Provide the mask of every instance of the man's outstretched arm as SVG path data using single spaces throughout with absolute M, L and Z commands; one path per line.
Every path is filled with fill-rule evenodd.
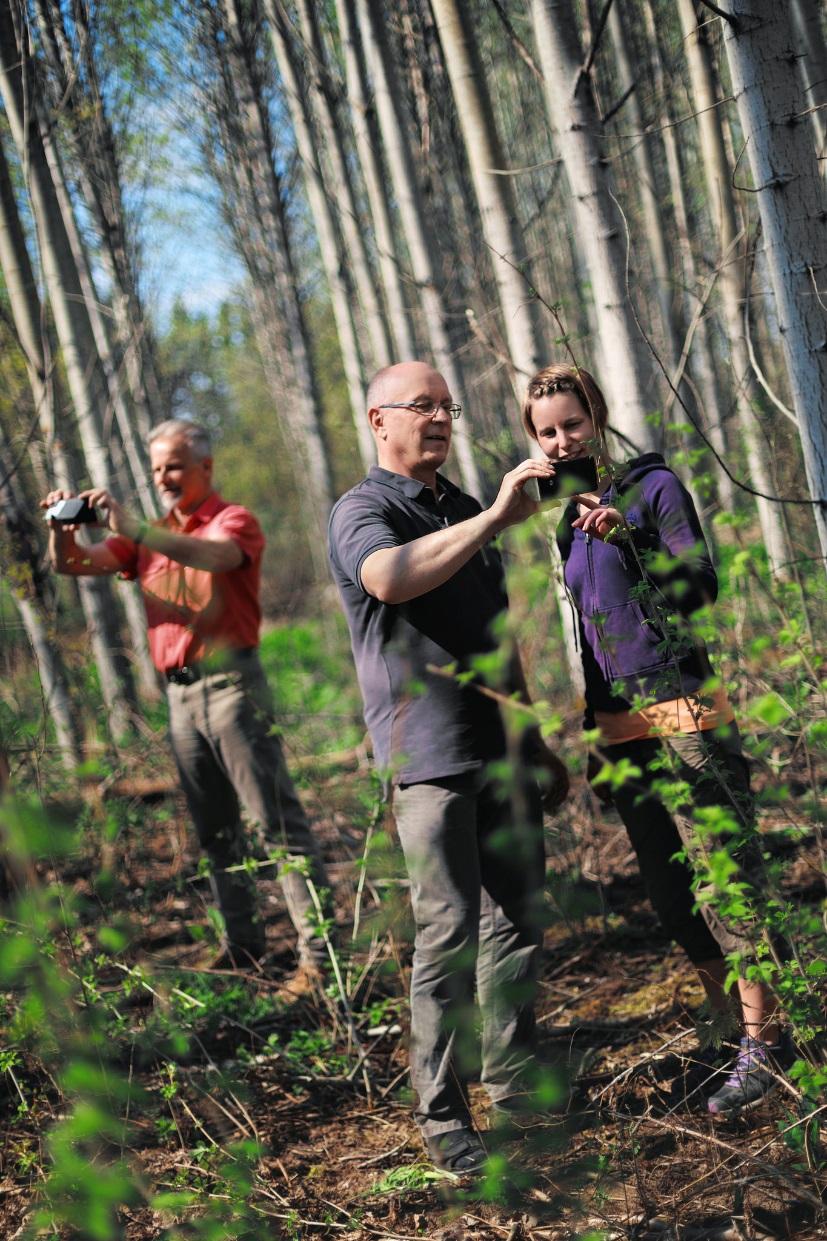
M 381 548 L 367 556 L 361 567 L 361 583 L 365 591 L 386 604 L 401 604 L 431 591 L 450 579 L 473 555 L 502 530 L 524 520 L 538 509 L 538 503 L 524 493 L 525 484 L 532 478 L 550 476 L 552 472 L 546 461 L 529 459 L 505 475 L 496 499 L 488 509 L 466 520 L 395 547 Z
M 234 539 L 204 539 L 174 532 L 139 519 L 130 514 L 106 490 L 96 489 L 80 493 L 92 506 L 106 512 L 109 531 L 144 545 L 183 565 L 216 573 L 226 572 L 242 566 L 245 554 Z M 57 572 L 73 575 L 98 575 L 116 573 L 124 566 L 105 543 L 90 547 L 80 547 L 74 539 L 74 527 L 60 529 L 53 525 L 50 546 L 54 566 Z M 52 492 L 42 504 L 45 508 L 59 498 L 69 498 L 65 492 Z

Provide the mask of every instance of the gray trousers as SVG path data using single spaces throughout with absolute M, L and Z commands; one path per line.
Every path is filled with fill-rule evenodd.
M 419 1098 L 414 1115 L 426 1138 L 471 1124 L 463 1083 L 478 1059 L 477 1020 L 474 1005 L 474 981 L 481 1015 L 481 1080 L 493 1102 L 526 1090 L 533 1062 L 535 1035 L 534 1004 L 543 922 L 544 851 L 539 791 L 531 784 L 520 789 L 514 802 L 480 772 L 395 788 L 393 809 L 410 879 L 416 931 L 411 984 L 411 1082 Z
M 312 930 L 316 912 L 306 877 L 289 866 L 290 861 L 304 859 L 316 889 L 327 888 L 326 876 L 305 814 L 288 773 L 274 725 L 272 697 L 258 659 L 251 658 L 237 668 L 208 674 L 190 685 L 168 684 L 171 742 L 182 785 L 201 845 L 211 862 L 211 886 L 225 922 L 228 947 L 261 955 L 265 941 L 264 926 L 258 915 L 254 877 L 244 869 L 232 870 L 255 852 L 248 841 L 241 819 L 241 806 L 262 831 L 267 847 L 285 847 L 289 864 L 282 864 L 280 878 L 289 914 L 298 934 L 299 959 L 306 963 L 325 959 L 324 945 Z

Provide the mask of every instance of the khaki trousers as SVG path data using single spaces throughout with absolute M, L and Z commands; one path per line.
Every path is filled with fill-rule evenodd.
M 169 684 L 170 736 L 181 782 L 200 842 L 211 863 L 211 885 L 226 925 L 228 946 L 260 956 L 265 942 L 264 926 L 258 914 L 254 876 L 245 869 L 235 869 L 254 853 L 242 824 L 241 807 L 261 830 L 267 848 L 284 847 L 289 861 L 281 866 L 279 875 L 288 911 L 297 932 L 299 959 L 305 962 L 325 960 L 325 946 L 314 932 L 316 909 L 306 876 L 291 868 L 290 863 L 302 863 L 317 890 L 327 889 L 326 875 L 305 814 L 288 773 L 275 727 L 271 694 L 258 659 L 251 658 L 238 668 L 209 674 L 190 685 Z

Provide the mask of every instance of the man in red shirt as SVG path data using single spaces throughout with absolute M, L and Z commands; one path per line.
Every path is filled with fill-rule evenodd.
M 225 964 L 245 967 L 261 958 L 265 947 L 264 927 L 257 914 L 254 881 L 242 864 L 248 854 L 239 807 L 262 826 L 268 845 L 285 848 L 288 862 L 280 876 L 287 906 L 299 936 L 299 968 L 287 987 L 296 996 L 311 989 L 320 978 L 325 949 L 311 927 L 316 911 L 308 877 L 319 891 L 328 885 L 305 815 L 287 771 L 274 726 L 271 696 L 258 657 L 260 565 L 265 540 L 256 518 L 242 506 L 229 504 L 213 489 L 210 441 L 205 429 L 187 420 L 169 420 L 154 428 L 149 440 L 153 480 L 166 516 L 153 524 L 129 514 L 108 491 L 96 489 L 81 493 L 90 504 L 104 513 L 111 536 L 94 546 L 78 545 L 74 528 L 52 523 L 51 550 L 56 571 L 71 575 L 118 574 L 139 580 L 145 601 L 151 654 L 167 685 L 173 753 L 201 845 L 211 861 L 211 883 L 226 926 Z M 43 502 L 44 508 L 69 494 L 55 490 Z

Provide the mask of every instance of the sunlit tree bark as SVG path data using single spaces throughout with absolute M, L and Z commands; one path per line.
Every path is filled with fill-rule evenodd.
M 726 154 L 711 55 L 704 28 L 698 24 L 693 0 L 678 0 L 693 99 L 696 105 L 703 164 L 711 215 L 720 243 L 718 286 L 729 348 L 738 420 L 747 456 L 750 479 L 757 490 L 771 493 L 767 485 L 766 451 L 759 437 L 755 408 L 757 396 L 745 334 L 743 300 L 745 273 L 739 249 L 741 231 L 738 224 L 732 187 L 732 170 Z M 758 496 L 756 504 L 763 537 L 772 571 L 779 576 L 787 576 L 791 554 L 779 506 Z
M 417 350 L 405 303 L 398 251 L 399 247 L 395 239 L 386 178 L 381 165 L 378 136 L 367 97 L 366 70 L 360 32 L 356 19 L 356 0 L 336 0 L 337 21 L 344 60 L 348 101 L 350 106 L 355 145 L 363 175 L 376 241 L 378 263 L 387 302 L 389 321 L 398 361 L 416 358 Z
M 103 402 L 99 373 L 93 370 L 97 361 L 77 273 L 51 178 L 36 117 L 26 102 L 31 99 L 31 77 L 27 72 L 27 48 L 17 40 L 11 14 L 8 10 L 0 14 L 0 89 L 13 138 L 22 162 L 37 228 L 41 262 L 87 467 L 94 486 L 110 487 L 108 455 L 100 435 L 98 402 Z M 112 733 L 116 738 L 131 731 L 135 701 L 131 673 L 116 656 L 117 631 L 111 606 L 95 613 L 96 655 Z M 133 608 L 132 631 L 132 650 L 140 651 L 146 640 L 144 617 L 137 628 Z
M 375 446 L 365 413 L 365 391 L 366 381 L 353 311 L 353 297 L 347 278 L 347 266 L 317 154 L 317 143 L 313 133 L 306 94 L 299 76 L 289 23 L 279 0 L 263 0 L 284 95 L 288 108 L 299 154 L 304 183 L 315 227 L 332 306 L 348 389 L 352 416 L 363 465 L 367 470 L 375 459 Z M 228 14 L 236 0 L 225 0 Z
M 722 421 L 724 402 L 715 373 L 712 336 L 707 310 L 698 303 L 703 293 L 697 267 L 684 185 L 685 175 L 681 160 L 674 116 L 670 102 L 670 90 L 659 47 L 658 30 L 652 0 L 644 0 L 644 20 L 650 51 L 656 95 L 660 106 L 659 119 L 666 161 L 684 294 L 683 330 L 692 332 L 687 363 L 691 386 L 695 395 L 695 407 L 700 415 L 702 427 L 715 453 L 715 486 L 720 503 L 726 511 L 734 512 L 735 491 L 732 480 L 719 464 L 727 459 L 727 448 Z
M 773 0 L 734 0 L 727 6 L 732 18 L 724 23 L 724 38 L 738 110 L 747 145 L 791 392 L 800 432 L 807 478 L 822 554 L 827 562 L 827 290 L 827 192 L 817 164 L 799 81 L 789 70 L 789 30 L 786 15 Z
M 316 120 L 321 149 L 329 167 L 329 185 L 336 188 L 327 196 L 336 211 L 342 238 L 361 306 L 370 346 L 372 370 L 391 364 L 393 351 L 389 330 L 364 237 L 364 225 L 360 217 L 353 183 L 354 179 L 348 160 L 342 124 L 332 96 L 330 69 L 327 62 L 314 4 L 309 0 L 296 0 L 299 22 L 306 49 L 305 63 L 309 97 L 313 116 Z
M 69 770 L 75 770 L 82 760 L 76 710 L 72 706 L 63 663 L 58 646 L 49 632 L 46 613 L 43 606 L 42 554 L 31 517 L 31 505 L 27 504 L 17 479 L 18 463 L 4 432 L 0 426 L 0 508 L 12 562 L 5 571 L 4 575 L 33 652 L 42 687 L 44 707 L 53 724 L 62 761 Z
M 129 235 L 123 199 L 120 153 L 104 95 L 100 88 L 94 43 L 86 3 L 72 6 L 72 20 L 76 36 L 74 47 L 70 45 L 59 0 L 34 0 L 38 26 L 49 71 L 46 80 L 50 100 L 65 121 L 63 136 L 71 145 L 74 173 L 95 226 L 99 243 L 99 256 L 109 281 L 118 355 L 127 377 L 132 408 L 139 433 L 145 442 L 152 424 L 163 416 L 149 325 L 141 303 L 136 276 L 137 261 L 135 239 Z
M 412 273 L 418 287 L 434 364 L 444 376 L 456 401 L 463 402 L 464 380 L 456 351 L 453 347 L 447 310 L 440 287 L 438 258 L 423 206 L 410 145 L 400 105 L 400 94 L 393 84 L 390 55 L 381 19 L 368 0 L 357 0 L 357 15 L 368 68 L 373 80 L 376 108 L 387 164 L 410 257 Z M 482 498 L 483 490 L 467 423 L 461 418 L 455 428 L 454 441 L 461 478 L 466 491 L 478 498 Z
M 822 23 L 823 5 L 817 0 L 792 0 L 791 4 L 794 34 L 799 45 L 796 49 L 799 58 L 799 65 L 818 155 L 823 158 L 827 152 L 827 117 L 824 112 L 827 101 L 827 44 Z
M 531 11 L 538 57 L 543 66 L 546 106 L 558 151 L 562 156 L 572 193 L 572 209 L 579 243 L 588 267 L 604 363 L 603 376 L 614 423 L 640 452 L 655 445 L 655 437 L 646 413 L 658 405 L 650 361 L 634 318 L 626 284 L 627 241 L 625 228 L 611 185 L 598 137 L 601 126 L 589 75 L 580 71 L 584 61 L 572 0 L 532 0 Z
M 517 218 L 517 210 L 510 180 L 493 172 L 504 167 L 505 161 L 496 130 L 492 108 L 467 15 L 456 0 L 431 0 L 453 92 L 480 215 L 484 240 L 489 250 L 512 368 L 512 375 L 517 401 L 521 400 L 527 380 L 539 369 L 544 357 L 527 273 L 520 275 L 525 259 L 525 249 Z M 513 421 L 521 440 L 518 416 Z
M 206 115 L 215 119 L 203 135 L 206 160 L 221 188 L 226 221 L 249 274 L 253 325 L 265 378 L 295 454 L 297 475 L 301 480 L 311 524 L 308 546 L 319 579 L 328 572 L 324 552 L 327 518 L 334 499 L 329 454 L 321 419 L 321 403 L 286 217 L 286 206 L 273 161 L 273 146 L 250 22 L 229 20 L 241 16 L 234 6 L 228 16 L 223 6 L 201 13 L 199 19 L 201 42 L 208 66 L 203 95 Z M 213 141 L 215 127 L 221 141 Z

